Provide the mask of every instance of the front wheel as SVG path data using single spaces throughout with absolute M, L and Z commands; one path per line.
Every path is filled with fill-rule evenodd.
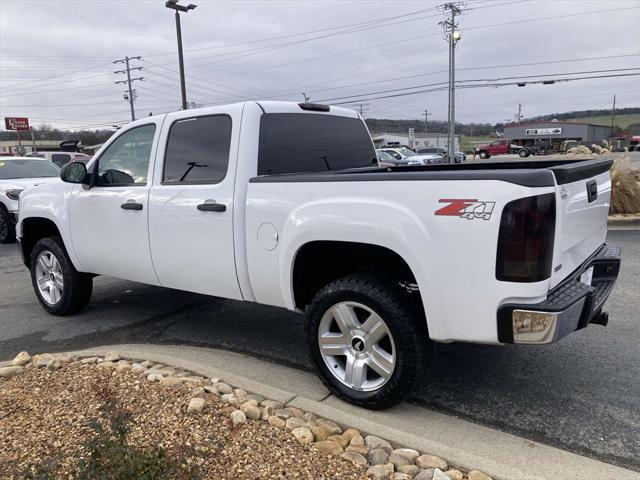
M 525 149 L 522 149 L 518 151 L 518 154 L 520 158 L 525 158 L 529 156 L 529 151 Z
M 482 159 L 486 159 L 490 157 L 490 154 L 488 152 L 484 151 L 480 151 L 479 153 L 479 157 Z
M 412 390 L 424 366 L 431 346 L 426 329 L 426 322 L 420 311 L 397 286 L 367 275 L 354 275 L 331 282 L 315 295 L 304 316 L 307 338 L 313 360 L 322 380 L 330 391 L 343 400 L 368 408 L 377 409 L 386 408 L 399 402 Z
M 0 243 L 4 244 L 13 243 L 15 240 L 15 227 L 10 217 L 9 213 L 4 206 L 0 204 Z
M 91 275 L 79 272 L 75 268 L 69 258 L 61 238 L 57 237 L 48 237 L 38 241 L 33 248 L 30 259 L 30 269 L 33 287 L 39 301 L 47 312 L 54 315 L 69 315 L 81 311 L 89 302 L 92 292 L 92 279 Z

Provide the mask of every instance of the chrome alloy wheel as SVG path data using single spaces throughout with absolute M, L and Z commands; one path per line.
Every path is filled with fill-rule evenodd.
M 35 275 L 38 289 L 42 298 L 50 305 L 54 305 L 58 303 L 62 297 L 64 286 L 64 280 L 60 264 L 54 254 L 47 250 L 44 250 L 38 255 L 35 267 Z
M 370 308 L 357 302 L 345 301 L 336 304 L 329 308 L 320 321 L 318 332 L 318 340 L 320 353 L 327 367 L 336 379 L 350 388 L 360 391 L 371 391 L 379 389 L 391 378 L 395 368 L 396 357 L 395 348 L 391 334 L 383 319 Z

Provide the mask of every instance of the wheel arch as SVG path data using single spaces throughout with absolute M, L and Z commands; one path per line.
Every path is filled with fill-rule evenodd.
M 30 261 L 31 253 L 35 245 L 40 239 L 53 236 L 58 236 L 62 237 L 61 231 L 54 221 L 45 217 L 28 217 L 20 221 L 20 247 L 22 251 L 23 263 L 30 269 Z

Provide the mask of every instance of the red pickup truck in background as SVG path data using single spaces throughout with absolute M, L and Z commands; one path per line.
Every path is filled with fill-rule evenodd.
M 499 139 L 487 144 L 478 146 L 474 148 L 476 154 L 482 159 L 490 158 L 492 155 L 513 154 L 518 154 L 521 158 L 525 158 L 532 154 L 537 154 L 537 147 L 525 147 L 520 145 L 512 144 L 510 140 L 506 139 Z

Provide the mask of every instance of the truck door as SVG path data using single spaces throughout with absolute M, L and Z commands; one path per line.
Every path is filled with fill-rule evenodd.
M 167 115 L 161 138 L 155 177 L 150 196 L 150 244 L 154 266 L 161 284 L 168 287 L 234 299 L 242 298 L 236 274 L 233 235 L 233 223 L 234 207 L 233 200 L 238 142 L 242 109 L 241 106 L 222 109 L 208 109 L 206 114 L 195 115 L 187 110 Z
M 159 124 L 150 120 L 148 124 L 139 124 L 121 133 L 88 168 L 95 174 L 94 185 L 89 189 L 79 185 L 72 191 L 69 210 L 72 244 L 83 271 L 152 284 L 158 283 L 151 260 L 148 238 L 148 197 L 150 185 L 150 161 L 155 152 L 156 139 L 159 134 Z

